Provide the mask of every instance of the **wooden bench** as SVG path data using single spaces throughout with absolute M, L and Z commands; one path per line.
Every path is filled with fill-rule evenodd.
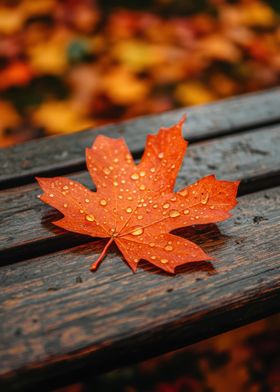
M 0 155 L 0 258 L 0 390 L 41 390 L 76 379 L 86 372 L 98 373 L 173 350 L 275 313 L 279 310 L 280 290 L 280 260 L 279 255 L 280 233 L 280 88 L 230 99 L 208 105 L 138 119 L 70 135 L 36 140 L 1 151 Z M 176 185 L 180 188 L 202 176 L 215 172 L 218 178 L 242 180 L 238 207 L 234 211 L 233 218 L 220 224 L 181 230 L 180 234 L 195 241 L 217 260 L 183 267 L 177 275 L 169 276 L 144 261 L 135 275 L 123 262 L 119 252 L 113 247 L 96 274 L 89 272 L 89 266 L 102 249 L 103 242 L 63 231 L 50 223 L 60 215 L 38 200 L 39 189 L 34 180 L 35 175 L 51 176 L 65 174 L 93 188 L 85 169 L 84 150 L 99 133 L 114 137 L 124 137 L 137 160 L 141 155 L 147 133 L 176 122 L 185 111 L 190 115 L 184 130 L 186 137 L 191 143 Z

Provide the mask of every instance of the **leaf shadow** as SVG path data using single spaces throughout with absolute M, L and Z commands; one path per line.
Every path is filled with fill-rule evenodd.
M 211 254 L 211 250 L 219 248 L 223 246 L 227 240 L 229 236 L 223 235 L 216 224 L 208 224 L 206 225 L 198 225 L 192 226 L 185 228 L 177 229 L 171 232 L 173 234 L 191 241 L 202 247 L 205 252 Z M 218 273 L 212 262 L 208 261 L 190 262 L 177 267 L 175 274 L 171 274 L 153 265 L 145 260 L 141 260 L 137 266 L 148 272 L 159 275 L 163 275 L 176 276 L 176 274 L 191 274 L 197 272 L 205 272 L 209 275 L 213 275 Z
M 101 253 L 106 243 L 106 239 L 99 239 L 84 235 L 69 232 L 58 227 L 52 223 L 62 218 L 64 216 L 59 212 L 51 209 L 45 212 L 42 218 L 41 223 L 46 229 L 52 232 L 59 242 L 63 242 L 66 248 L 70 247 L 69 252 L 83 256 L 91 256 L 92 260 Z M 200 225 L 190 226 L 185 228 L 177 229 L 171 232 L 173 234 L 191 241 L 202 247 L 205 252 L 211 254 L 212 250 L 222 247 L 227 240 L 228 236 L 223 235 L 216 224 L 208 224 L 206 225 Z M 190 262 L 176 268 L 176 274 L 171 274 L 162 270 L 154 265 L 143 259 L 138 263 L 138 269 L 141 269 L 152 274 L 174 277 L 177 274 L 191 274 L 197 272 L 204 272 L 210 275 L 218 273 L 216 269 L 210 261 Z M 119 256 L 129 268 L 128 264 L 115 244 L 112 244 L 109 250 L 109 257 Z

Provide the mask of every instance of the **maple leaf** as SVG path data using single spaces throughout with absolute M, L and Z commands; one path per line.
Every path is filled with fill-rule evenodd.
M 182 138 L 182 126 L 185 120 L 185 115 L 177 124 L 169 128 L 161 128 L 157 135 L 148 135 L 144 154 L 140 162 L 136 166 L 124 139 L 112 139 L 99 134 L 92 147 L 86 150 L 87 168 L 98 191 L 94 192 L 77 182 L 63 177 L 45 178 L 36 178 L 44 192 L 41 199 L 63 213 L 64 217 L 53 224 L 67 230 L 95 237 L 110 238 L 98 259 L 92 264 L 91 269 L 95 270 L 105 255 L 110 245 L 114 241 L 132 270 L 136 271 L 138 262 L 143 259 L 170 273 L 174 273 L 176 267 L 185 263 L 212 259 L 199 246 L 187 240 L 170 233 L 174 229 L 192 225 L 218 222 L 231 217 L 229 211 L 237 204 L 236 195 L 239 181 L 232 182 L 217 180 L 214 175 L 207 176 L 175 193 L 173 189 L 188 143 Z

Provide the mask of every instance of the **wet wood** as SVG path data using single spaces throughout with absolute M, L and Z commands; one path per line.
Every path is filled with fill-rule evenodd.
M 84 148 L 92 144 L 94 138 L 100 133 L 113 137 L 124 136 L 135 157 L 139 155 L 143 148 L 146 136 L 151 130 L 155 131 L 161 126 L 168 126 L 176 122 L 186 111 L 189 115 L 189 120 L 184 129 L 184 134 L 190 141 L 201 140 L 258 127 L 268 124 L 272 124 L 280 121 L 280 89 L 278 88 L 259 93 L 250 94 L 225 100 L 208 105 L 168 112 L 160 115 L 147 116 L 130 121 L 89 130 L 76 134 L 53 137 L 32 141 L 24 144 L 2 150 L 0 156 L 0 188 L 5 188 L 33 182 L 35 175 L 48 175 L 68 173 L 84 169 Z
M 92 373 L 129 363 L 180 347 L 279 311 L 280 287 L 279 245 L 280 241 L 280 187 L 241 197 L 233 219 L 214 225 L 180 231 L 181 235 L 193 239 L 216 259 L 211 263 L 200 263 L 183 267 L 177 276 L 169 276 L 144 262 L 136 274 L 132 273 L 122 260 L 117 250 L 113 248 L 97 273 L 89 273 L 89 266 L 101 251 L 103 245 L 101 241 L 0 268 L 0 318 L 0 376 L 3 390 L 30 388 L 39 382 L 45 382 L 40 389 L 49 384 L 52 379 L 67 373 L 67 382 L 87 368 Z
M 269 91 L 231 99 L 190 109 L 190 119 L 183 135 L 195 143 L 190 146 L 177 182 L 177 189 L 207 174 L 216 173 L 218 178 L 241 179 L 240 202 L 232 219 L 217 225 L 200 226 L 182 230 L 177 233 L 198 243 L 216 259 L 212 264 L 203 262 L 182 267 L 176 276 L 169 276 L 143 261 L 134 275 L 123 261 L 117 249 L 112 247 L 97 273 L 90 273 L 88 268 L 104 247 L 103 241 L 64 232 L 50 224 L 59 214 L 35 198 L 40 192 L 34 181 L 34 175 L 58 175 L 65 173 L 91 187 L 90 179 L 84 170 L 84 148 L 90 145 L 98 132 L 114 137 L 125 137 L 136 159 L 140 157 L 147 133 L 172 124 L 184 113 L 184 109 L 160 115 L 150 116 L 71 135 L 49 138 L 2 150 L 0 156 L 0 187 L 5 188 L 0 196 L 0 390 L 37 391 L 49 390 L 59 383 L 78 379 L 82 372 L 96 373 L 163 353 L 244 324 L 279 311 L 280 283 L 279 247 L 280 239 L 280 187 L 270 188 L 280 185 L 280 88 Z
M 215 173 L 218 178 L 225 178 L 231 180 L 242 179 L 242 184 L 240 189 L 242 193 L 274 185 L 280 184 L 280 156 L 279 152 L 280 138 L 280 126 L 273 126 L 255 131 L 246 132 L 240 135 L 229 136 L 195 144 L 189 147 L 177 183 L 177 189 L 181 188 L 194 181 L 208 174 Z M 7 261 L 7 254 L 10 260 L 17 260 L 28 257 L 67 247 L 71 244 L 78 244 L 86 241 L 88 237 L 73 235 L 55 227 L 51 222 L 59 218 L 59 213 L 52 208 L 44 204 L 36 197 L 40 192 L 38 186 L 34 184 L 2 191 L 0 195 L 0 256 L 2 263 Z M 92 184 L 87 173 L 81 173 L 73 177 L 91 188 Z

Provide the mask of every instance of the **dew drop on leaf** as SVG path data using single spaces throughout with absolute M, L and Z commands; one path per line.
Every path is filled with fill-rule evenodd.
M 136 173 L 135 173 L 131 175 L 131 179 L 134 180 L 138 180 L 139 179 L 139 175 Z
M 142 229 L 144 228 L 139 227 L 135 229 L 131 234 L 135 236 L 138 236 L 142 234 L 144 230 Z
M 85 219 L 90 222 L 93 222 L 95 219 L 93 215 L 86 215 Z
M 209 198 L 209 194 L 207 192 L 204 196 L 203 194 L 201 198 L 201 203 L 203 204 L 207 204 Z
M 179 216 L 180 216 L 180 212 L 176 210 L 171 210 L 169 214 L 169 216 L 173 218 Z

